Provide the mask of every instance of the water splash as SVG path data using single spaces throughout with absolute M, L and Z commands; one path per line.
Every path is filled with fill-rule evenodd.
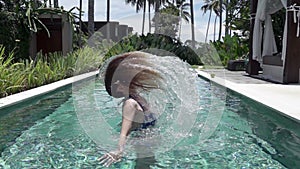
M 140 93 L 147 101 L 151 107 L 151 111 L 157 113 L 158 121 L 155 127 L 148 132 L 144 132 L 138 133 L 139 137 L 130 137 L 127 144 L 126 152 L 133 152 L 142 153 L 137 151 L 136 146 L 147 145 L 147 148 L 156 153 L 160 153 L 170 150 L 183 139 L 187 137 L 194 125 L 199 107 L 199 99 L 196 82 L 197 75 L 189 65 L 178 58 L 173 56 L 164 56 L 164 57 L 148 54 L 140 53 L 144 55 L 143 62 L 138 62 L 138 58 L 130 61 L 125 61 L 127 65 L 133 68 L 138 72 L 146 69 L 157 72 L 161 75 L 162 79 L 160 89 L 156 89 Z M 95 80 L 95 87 L 88 91 L 74 90 L 73 96 L 75 101 L 75 105 L 78 118 L 82 126 L 88 135 L 100 146 L 110 149 L 116 148 L 119 132 L 117 124 L 121 119 L 120 107 L 119 105 L 120 99 L 114 99 L 107 95 L 104 87 L 103 80 L 107 64 L 104 65 L 100 72 L 99 80 Z M 84 109 L 80 106 L 76 105 L 83 105 L 80 102 L 88 103 L 91 110 L 86 111 L 86 104 Z M 91 87 L 84 87 L 81 83 L 81 88 L 87 89 Z M 95 97 L 84 98 L 91 94 Z

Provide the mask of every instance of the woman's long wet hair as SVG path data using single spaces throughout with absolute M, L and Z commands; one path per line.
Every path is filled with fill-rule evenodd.
M 151 55 L 147 53 L 141 52 L 128 52 L 130 53 L 125 53 L 121 55 L 116 56 L 110 59 L 106 69 L 104 77 L 105 87 L 108 94 L 116 98 L 125 97 L 130 97 L 134 99 L 141 105 L 144 110 L 148 110 L 149 107 L 145 99 L 138 94 L 143 91 L 149 91 L 153 89 L 160 89 L 161 87 L 162 76 L 154 69 L 154 65 L 148 61 Z M 117 87 L 120 83 L 128 88 L 128 95 L 126 96 L 122 95 L 116 91 Z

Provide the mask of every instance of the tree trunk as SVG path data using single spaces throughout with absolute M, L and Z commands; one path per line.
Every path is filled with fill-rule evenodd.
M 155 4 L 155 16 L 154 14 L 155 18 L 154 17 L 155 21 L 155 28 L 154 32 L 157 33 L 158 29 L 158 22 L 159 12 L 159 8 L 160 6 L 158 1 L 156 1 Z
M 218 16 L 216 14 L 214 24 L 214 39 L 213 39 L 215 43 L 216 28 L 216 23 Z
M 79 5 L 79 33 L 78 44 L 81 49 L 82 44 L 81 40 L 82 41 L 81 37 L 82 39 L 82 33 L 81 35 L 82 31 L 82 18 L 81 20 L 82 16 L 82 0 L 80 0 Z
M 107 0 L 107 22 L 111 21 L 110 20 L 110 0 Z
M 107 0 L 107 26 L 106 27 L 107 31 L 106 29 L 107 37 L 105 38 L 110 39 L 110 0 Z
M 211 16 L 212 12 L 212 10 L 210 10 L 209 18 L 207 28 L 205 40 L 205 44 L 207 42 L 208 34 L 210 23 Z
M 194 13 L 193 4 L 193 0 L 190 0 L 190 4 L 191 16 L 191 24 L 192 38 L 192 48 L 195 48 L 195 39 L 194 24 Z
M 91 36 L 94 32 L 94 0 L 88 0 L 88 28 L 89 36 Z
M 226 0 L 226 9 L 225 7 L 226 11 L 224 12 L 226 12 L 225 16 L 226 14 L 225 19 L 226 19 L 225 22 L 225 36 L 229 34 L 229 25 L 228 18 L 229 20 L 228 16 L 229 17 L 228 5 L 230 1 L 228 0 Z
M 149 22 L 149 33 L 151 33 L 151 4 L 149 0 L 148 3 L 148 14 L 149 18 L 148 16 Z
M 54 0 L 54 8 L 59 8 L 58 1 L 59 0 Z
M 145 22 L 146 8 L 146 0 L 144 0 L 143 9 L 143 15 L 142 28 L 142 35 L 144 35 Z
M 222 18 L 222 13 L 223 9 L 222 8 L 223 4 L 223 0 L 220 0 L 220 16 L 219 16 L 220 18 L 219 22 L 220 20 L 219 31 L 219 36 L 218 40 L 220 41 L 221 40 L 222 30 L 222 21 L 223 23 Z
M 180 40 L 181 35 L 182 23 L 181 12 L 183 11 L 180 11 L 180 18 L 179 25 L 180 23 L 179 28 L 179 32 L 178 39 Z
M 51 0 L 49 0 L 49 8 L 52 8 L 52 4 Z

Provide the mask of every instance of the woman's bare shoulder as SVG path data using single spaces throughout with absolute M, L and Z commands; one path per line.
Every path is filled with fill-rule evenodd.
M 133 109 L 140 111 L 143 111 L 142 107 L 141 107 L 137 101 L 131 98 L 130 98 L 126 100 L 125 100 L 124 104 L 124 108 L 128 108 Z

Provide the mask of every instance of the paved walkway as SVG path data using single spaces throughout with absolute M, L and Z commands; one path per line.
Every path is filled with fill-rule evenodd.
M 199 75 L 217 83 L 239 93 L 254 100 L 272 108 L 281 112 L 285 115 L 294 119 L 300 122 L 300 84 L 291 84 L 287 85 L 281 84 L 277 84 L 262 80 L 256 78 L 250 77 L 243 71 L 230 71 L 223 69 L 211 69 L 207 70 L 197 70 Z

